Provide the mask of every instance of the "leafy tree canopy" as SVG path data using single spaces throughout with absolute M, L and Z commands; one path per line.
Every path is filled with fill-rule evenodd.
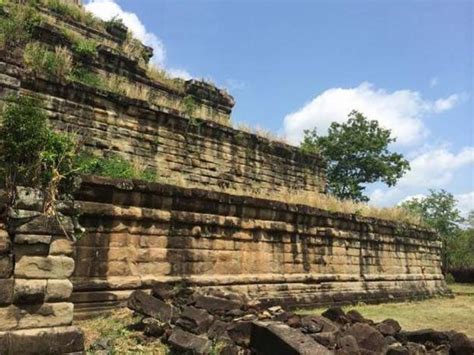
M 305 131 L 305 135 L 300 147 L 304 152 L 319 153 L 328 160 L 327 175 L 329 192 L 342 199 L 351 199 L 357 201 L 368 201 L 368 197 L 364 195 L 365 184 L 381 181 L 393 187 L 409 168 L 409 163 L 401 154 L 390 152 L 388 148 L 390 143 L 395 142 L 395 138 L 391 137 L 391 131 L 380 127 L 377 120 L 368 120 L 361 112 L 353 111 L 349 114 L 349 120 L 345 123 L 334 122 L 330 125 L 327 136 L 318 136 L 316 129 Z

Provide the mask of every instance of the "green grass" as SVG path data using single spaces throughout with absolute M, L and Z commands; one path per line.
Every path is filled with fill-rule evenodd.
M 442 331 L 453 330 L 464 333 L 470 337 L 474 337 L 474 284 L 454 284 L 449 286 L 455 293 L 462 291 L 471 294 L 456 295 L 454 299 L 448 298 L 436 298 L 423 301 L 396 303 L 391 303 L 375 305 L 361 305 L 343 307 L 345 310 L 356 309 L 365 317 L 377 321 L 381 321 L 387 318 L 392 318 L 398 321 L 404 330 L 413 330 L 431 328 Z M 298 312 L 302 314 L 320 314 L 327 309 L 322 307 L 321 309 L 303 310 Z
M 106 338 L 111 340 L 113 349 L 110 354 L 150 354 L 163 355 L 168 354 L 168 348 L 158 340 L 152 341 L 148 341 L 142 337 L 142 332 L 130 330 L 126 327 L 138 321 L 138 318 L 133 317 L 133 312 L 125 308 L 114 311 L 109 315 L 89 320 L 80 321 L 76 324 L 83 330 L 85 337 L 85 345 L 87 354 L 93 354 L 97 352 L 91 347 L 97 339 Z

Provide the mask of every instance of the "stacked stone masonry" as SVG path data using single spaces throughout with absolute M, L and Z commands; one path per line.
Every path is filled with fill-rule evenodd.
M 22 50 L 0 50 L 0 102 L 9 94 L 20 93 L 39 97 L 49 115 L 51 123 L 58 129 L 77 132 L 85 137 L 85 146 L 91 152 L 99 155 L 118 154 L 138 166 L 155 172 L 160 178 L 216 188 L 231 187 L 239 190 L 276 191 L 296 190 L 305 192 L 325 191 L 325 162 L 318 156 L 301 153 L 298 148 L 264 138 L 220 124 L 225 116 L 228 122 L 234 102 L 232 97 L 210 84 L 193 80 L 187 81 L 182 92 L 150 79 L 134 58 L 129 58 L 111 47 L 121 44 L 120 36 L 90 28 L 68 21 L 43 8 L 43 14 L 54 18 L 53 24 L 46 22 L 38 26 L 34 32 L 35 39 L 51 46 L 60 45 L 68 47 L 72 45 L 62 32 L 61 28 L 66 28 L 100 43 L 97 58 L 82 62 L 83 66 L 95 72 L 123 76 L 135 86 L 147 86 L 164 103 L 159 105 L 148 101 L 135 99 L 81 84 L 44 76 L 40 73 L 33 73 L 23 66 Z M 178 109 L 189 96 L 196 105 L 192 114 Z M 215 113 L 222 118 L 218 120 L 212 119 Z
M 15 64 L 2 62 L 0 66 L 0 83 L 3 98 L 13 92 L 17 91 L 38 96 L 44 104 L 53 125 L 60 130 L 71 130 L 80 133 L 86 137 L 85 145 L 91 152 L 101 155 L 112 153 L 121 155 L 138 166 L 155 171 L 159 177 L 172 181 L 176 179 L 195 184 L 217 188 L 228 187 L 241 190 L 272 191 L 281 191 L 296 190 L 302 192 L 325 191 L 325 174 L 324 163 L 319 157 L 301 153 L 298 148 L 275 142 L 241 131 L 209 121 L 192 119 L 177 115 L 167 110 L 153 107 L 145 102 L 104 94 L 94 89 L 78 84 L 65 84 L 52 82 L 38 78 L 25 77 L 21 67 Z
M 352 215 L 330 213 L 309 207 L 193 189 L 184 189 L 166 185 L 88 178 L 76 196 L 81 214 L 81 223 L 88 231 L 75 248 L 76 267 L 73 277 L 74 290 L 73 298 L 78 316 L 90 315 L 122 304 L 134 289 L 149 289 L 155 282 L 184 280 L 194 286 L 204 288 L 221 288 L 243 293 L 269 304 L 283 304 L 287 306 L 311 306 L 420 298 L 446 292 L 446 288 L 440 267 L 440 244 L 432 231 L 400 225 L 392 222 L 363 218 Z
M 72 325 L 74 306 L 70 299 L 73 286 L 69 279 L 73 272 L 75 264 L 72 255 L 74 250 L 72 241 L 64 234 L 73 230 L 71 219 L 67 217 L 46 216 L 40 212 L 41 204 L 37 193 L 29 189 L 22 189 L 15 206 L 2 214 L 5 218 L 0 224 L 0 354 L 55 354 L 83 351 L 83 336 L 81 331 Z

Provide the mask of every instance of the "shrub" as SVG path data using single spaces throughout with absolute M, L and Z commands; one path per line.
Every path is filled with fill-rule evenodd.
M 34 98 L 22 96 L 8 98 L 2 114 L 0 129 L 0 136 L 2 140 L 0 147 L 0 164 L 4 179 L 11 201 L 15 199 L 16 186 L 20 185 L 39 188 L 43 189 L 44 197 L 43 206 L 45 213 L 54 210 L 54 203 L 57 196 L 60 192 L 61 186 L 70 187 L 74 176 L 73 162 L 78 146 L 73 136 L 68 134 L 54 132 L 47 126 L 47 115 L 42 109 L 38 100 Z
M 91 27 L 98 29 L 104 29 L 104 25 L 102 21 L 97 18 L 91 13 L 87 11 L 82 7 L 68 1 L 62 0 L 41 0 L 42 4 L 58 14 L 62 15 L 67 18 L 84 24 Z
M 77 162 L 78 170 L 81 173 L 87 175 L 93 175 L 104 176 L 113 178 L 136 179 L 146 180 L 151 182 L 156 181 L 156 175 L 154 171 L 148 168 L 144 169 L 140 169 L 131 164 L 131 163 L 120 156 L 116 155 L 111 155 L 104 157 L 99 157 L 85 153 L 80 155 Z
M 69 77 L 70 80 L 81 83 L 85 85 L 101 89 L 103 89 L 103 85 L 100 77 L 95 73 L 87 69 L 80 67 L 74 69 Z
M 74 52 L 81 56 L 91 58 L 93 58 L 97 56 L 97 46 L 98 46 L 97 42 L 91 39 L 82 38 L 78 38 L 75 42 L 73 42 L 72 48 Z
M 31 42 L 26 45 L 24 52 L 24 62 L 26 67 L 38 74 L 44 74 L 49 77 L 63 78 L 67 78 L 71 72 L 73 65 L 72 56 L 68 49 L 64 47 L 56 47 L 54 52 L 49 50 L 46 46 L 38 42 Z
M 41 22 L 41 18 L 40 16 L 33 7 L 25 5 L 8 4 L 8 15 L 0 16 L 0 48 L 22 46 L 31 39 L 31 35 L 35 25 Z M 1 9 L 6 8 L 4 4 Z

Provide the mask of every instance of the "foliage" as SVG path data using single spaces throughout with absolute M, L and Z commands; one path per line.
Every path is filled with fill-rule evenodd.
M 409 164 L 400 153 L 393 153 L 388 150 L 388 145 L 397 139 L 391 137 L 391 131 L 381 128 L 376 120 L 369 120 L 362 114 L 353 110 L 349 115 L 349 120 L 345 123 L 333 122 L 329 128 L 327 136 L 318 136 L 316 130 L 305 131 L 305 136 L 301 146 L 302 151 L 320 153 L 328 160 L 327 175 L 329 192 L 342 199 L 352 199 L 356 201 L 368 201 L 368 197 L 363 194 L 366 184 L 380 181 L 385 183 L 389 186 L 394 186 L 397 182 L 409 168 Z
M 0 16 L 0 48 L 10 47 L 11 48 L 25 44 L 30 40 L 34 26 L 41 22 L 41 18 L 34 8 L 30 6 L 13 4 L 9 4 L 8 9 L 8 16 Z M 2 6 L 2 10 L 7 8 Z
M 428 196 L 424 198 L 413 198 L 407 201 L 403 202 L 400 206 L 410 212 L 419 215 L 427 225 L 435 229 L 441 238 L 443 245 L 443 253 L 442 257 L 444 274 L 455 257 L 460 257 L 453 253 L 453 247 L 458 243 L 457 238 L 459 238 L 460 229 L 459 224 L 462 220 L 459 211 L 456 206 L 457 202 L 452 194 L 444 190 L 437 191 L 433 190 L 429 190 L 430 192 Z
M 156 173 L 150 169 L 144 169 L 142 170 L 134 166 L 128 161 L 117 155 L 111 155 L 104 157 L 99 157 L 89 154 L 81 154 L 77 160 L 77 164 L 79 172 L 86 175 L 95 175 L 115 178 L 132 179 L 139 179 L 151 182 L 156 181 Z
M 97 56 L 97 49 L 98 45 L 96 41 L 91 39 L 82 38 L 78 38 L 74 43 L 73 41 L 72 49 L 74 52 L 81 56 L 89 58 L 93 58 Z
M 441 237 L 448 238 L 458 233 L 460 229 L 458 224 L 461 220 L 460 212 L 456 207 L 457 202 L 452 194 L 442 189 L 441 191 L 429 190 L 429 195 L 424 198 L 413 198 L 404 202 L 399 206 L 413 213 L 420 215 L 427 225 L 435 229 Z
M 187 116 L 192 117 L 196 109 L 197 103 L 196 105 L 196 101 L 193 96 L 189 95 L 188 95 L 184 97 L 183 102 L 184 107 L 184 111 Z
M 66 0 L 41 0 L 40 2 L 45 6 L 54 12 L 70 20 L 76 21 L 99 30 L 104 28 L 103 22 L 97 18 L 91 13 L 85 10 L 84 8 Z
M 465 230 L 460 230 L 458 234 L 453 238 L 448 239 L 447 245 L 449 261 L 450 261 L 449 268 L 474 268 L 474 228 L 470 228 Z
M 56 47 L 54 52 L 49 50 L 48 47 L 38 42 L 32 42 L 27 44 L 24 50 L 24 60 L 25 66 L 37 74 L 41 73 L 53 78 L 66 78 L 71 73 L 73 65 L 71 52 L 63 47 Z
M 101 78 L 95 73 L 85 68 L 81 67 L 78 67 L 73 69 L 69 78 L 72 81 L 81 83 L 85 85 L 101 89 L 103 88 L 103 86 Z
M 2 137 L 2 143 L 0 151 L 0 162 L 5 184 L 13 202 L 15 195 L 16 186 L 21 185 L 41 188 L 45 194 L 44 211 L 47 212 L 54 208 L 53 204 L 62 186 L 66 183 L 71 183 L 74 173 L 73 162 L 77 147 L 76 141 L 72 135 L 54 132 L 48 127 L 46 114 L 42 109 L 38 100 L 31 97 L 20 96 L 8 98 L 2 114 L 0 130 L 0 137 Z

